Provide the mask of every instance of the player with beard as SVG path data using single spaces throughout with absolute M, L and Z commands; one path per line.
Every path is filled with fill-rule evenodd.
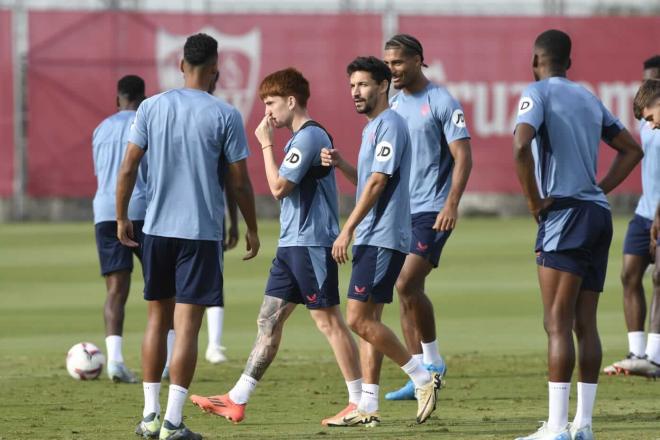
M 344 160 L 336 149 L 322 151 L 323 164 L 337 166 L 348 179 L 357 186 L 356 204 L 333 246 L 332 255 L 339 264 L 348 263 L 348 247 L 354 235 L 352 274 L 348 292 L 347 318 L 350 328 L 361 337 L 361 357 L 363 380 L 362 397 L 356 410 L 346 416 L 338 426 L 379 425 L 378 398 L 380 370 L 383 354 L 394 361 L 411 378 L 418 402 L 417 423 L 424 423 L 435 409 L 438 389 L 441 383 L 439 374 L 427 371 L 419 360 L 410 354 L 391 330 L 380 321 L 384 305 L 392 302 L 394 285 L 404 263 L 410 244 L 410 203 L 409 190 L 411 151 L 410 136 L 404 119 L 388 107 L 387 99 L 392 75 L 388 67 L 375 57 L 359 57 L 347 66 L 353 100 L 357 112 L 365 115 L 368 121 L 363 131 L 357 169 Z
M 399 92 L 390 99 L 390 107 L 406 120 L 411 137 L 412 155 L 410 187 L 410 201 L 412 221 L 412 236 L 409 252 L 396 284 L 400 302 L 400 321 L 408 350 L 423 363 L 428 370 L 444 375 L 446 371 L 446 365 L 440 353 L 437 340 L 434 309 L 425 289 L 425 281 L 433 269 L 438 267 L 443 248 L 457 224 L 459 203 L 466 187 L 472 166 L 470 139 L 461 105 L 450 94 L 445 87 L 432 82 L 423 74 L 424 58 L 422 45 L 415 37 L 399 33 L 385 43 L 384 60 L 392 72 L 392 85 Z M 401 389 L 385 394 L 387 400 L 403 400 L 414 399 L 414 385 L 409 380 Z

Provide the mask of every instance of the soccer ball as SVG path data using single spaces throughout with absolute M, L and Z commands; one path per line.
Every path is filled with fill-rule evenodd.
M 105 357 L 97 346 L 88 342 L 83 342 L 75 345 L 67 352 L 66 365 L 68 373 L 76 380 L 90 380 L 98 378 L 102 371 L 105 361 Z

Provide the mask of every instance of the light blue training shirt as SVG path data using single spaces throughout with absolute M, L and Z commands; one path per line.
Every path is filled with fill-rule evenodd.
M 301 246 L 316 246 L 331 247 L 339 232 L 338 197 L 334 168 L 321 167 L 320 152 L 322 148 L 333 148 L 331 140 L 322 128 L 309 125 L 295 132 L 284 148 L 285 157 L 279 169 L 279 175 L 296 185 L 290 194 L 281 200 L 279 247 Z
M 109 221 L 116 221 L 116 184 L 118 172 L 126 150 L 130 128 L 134 120 L 136 112 L 132 110 L 122 110 L 107 118 L 99 124 L 93 132 L 92 141 L 94 169 L 97 180 L 97 189 L 93 201 L 94 224 Z M 129 203 L 128 216 L 130 220 L 144 220 L 146 209 L 146 186 L 147 158 L 142 159 L 133 192 Z
M 656 212 L 657 206 L 660 201 L 660 130 L 656 129 L 652 129 L 651 125 L 646 121 L 640 121 L 640 133 L 644 155 L 641 165 L 642 191 L 642 195 L 638 203 L 635 213 L 649 220 L 653 220 Z
M 454 160 L 449 149 L 449 144 L 459 139 L 469 139 L 464 113 L 458 101 L 442 86 L 430 83 L 421 91 L 412 95 L 401 91 L 390 99 L 390 107 L 405 119 L 409 130 L 412 146 L 412 154 L 410 184 L 411 212 L 414 214 L 422 212 L 438 212 L 443 208 L 452 185 L 452 175 Z
M 355 245 L 367 245 L 391 249 L 408 254 L 411 235 L 411 221 L 409 184 L 411 167 L 411 140 L 405 120 L 391 109 L 387 109 L 367 123 L 362 134 L 362 141 L 358 158 L 358 179 L 356 201 L 359 199 L 371 174 L 376 172 L 388 175 L 389 179 L 385 188 L 376 203 L 357 227 L 355 234 Z
M 246 158 L 249 153 L 241 116 L 236 109 L 223 101 L 201 90 L 183 88 L 170 90 L 147 99 L 138 108 L 134 124 L 130 131 L 129 141 L 146 150 L 149 166 L 147 181 L 147 208 L 143 232 L 150 235 L 185 239 L 221 241 L 224 215 L 224 200 L 220 172 L 226 163 L 230 164 Z
M 519 102 L 516 126 L 525 123 L 533 127 L 537 131 L 532 146 L 537 184 L 543 198 L 572 198 L 584 201 L 591 201 L 609 209 L 609 205 L 606 196 L 597 184 L 596 177 L 599 144 L 601 139 L 607 141 L 612 139 L 625 128 L 604 106 L 601 101 L 584 87 L 563 77 L 552 77 L 528 85 Z

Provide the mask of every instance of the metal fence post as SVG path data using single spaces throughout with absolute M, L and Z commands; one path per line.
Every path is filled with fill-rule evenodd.
M 12 9 L 13 71 L 14 117 L 14 199 L 13 220 L 22 220 L 26 218 L 27 164 L 27 144 L 26 140 L 27 118 L 27 110 L 26 105 L 28 37 L 28 14 L 27 7 L 21 1 L 15 3 Z

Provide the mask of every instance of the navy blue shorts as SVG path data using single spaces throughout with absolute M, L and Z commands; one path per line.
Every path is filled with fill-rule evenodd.
M 393 292 L 395 284 L 405 260 L 407 254 L 387 248 L 365 245 L 355 245 L 352 249 L 353 258 L 352 263 L 352 273 L 348 291 L 348 298 L 366 302 L 371 295 L 373 303 L 391 303 L 393 298 Z
M 223 275 L 221 267 L 222 261 L 221 243 L 217 241 L 193 240 L 155 236 L 145 234 L 143 256 L 143 266 L 145 282 L 144 300 L 160 300 L 175 297 L 177 303 L 182 303 L 209 306 L 223 306 Z
M 308 309 L 315 309 L 331 307 L 339 304 L 338 281 L 338 275 L 337 264 L 332 257 L 330 247 L 297 247 L 278 247 L 271 268 L 265 292 L 266 295 L 278 298 L 297 304 L 305 304 Z
M 136 248 L 130 248 L 121 244 L 117 237 L 117 221 L 108 221 L 95 224 L 95 235 L 101 271 L 101 275 L 105 276 L 114 272 L 126 270 L 133 272 L 133 253 L 141 260 L 142 256 L 142 249 L 144 238 L 144 234 L 142 233 L 143 221 L 133 221 L 134 241 L 138 242 L 140 246 Z
M 612 223 L 611 214 L 609 210 L 595 203 L 568 199 L 557 199 L 547 212 L 543 213 L 538 229 L 536 248 L 537 256 L 536 260 L 538 265 L 575 274 L 582 278 L 581 290 L 587 290 L 602 292 L 606 275 L 609 249 L 612 237 Z
M 645 257 L 649 257 L 650 245 L 650 230 L 652 225 L 652 221 L 635 214 L 629 223 L 623 246 L 623 253 L 625 254 L 636 255 Z
M 423 212 L 412 215 L 412 235 L 410 247 L 410 253 L 418 255 L 430 262 L 434 267 L 438 267 L 440 257 L 444 246 L 452 232 L 451 230 L 438 232 L 432 228 L 437 218 L 438 212 Z

